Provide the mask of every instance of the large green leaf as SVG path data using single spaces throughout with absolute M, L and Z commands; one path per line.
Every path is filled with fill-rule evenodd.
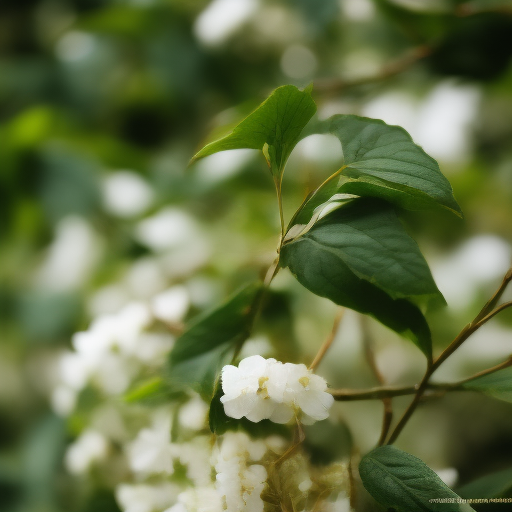
M 215 380 L 222 366 L 229 362 L 235 351 L 249 336 L 255 312 L 255 305 L 262 291 L 262 284 L 258 282 L 247 286 L 227 300 L 223 305 L 199 318 L 178 338 L 170 356 L 169 371 L 169 377 L 171 384 L 178 387 L 189 386 L 201 393 L 204 398 L 211 399 L 213 392 Z
M 454 198 L 450 183 L 441 172 L 436 161 L 425 153 L 422 148 L 414 143 L 408 133 L 401 127 L 388 125 L 382 121 L 350 115 L 336 115 L 318 127 L 318 131 L 331 133 L 341 140 L 344 156 L 344 166 L 321 185 L 307 200 L 299 210 L 293 223 L 308 223 L 313 211 L 335 194 L 349 194 L 363 196 L 378 197 L 408 210 L 420 210 L 439 205 L 461 216 L 461 210 Z
M 316 106 L 311 96 L 311 91 L 309 87 L 302 91 L 294 86 L 288 85 L 278 88 L 253 112 L 239 124 L 226 136 L 205 146 L 193 157 L 192 161 L 225 150 L 248 148 L 253 149 L 266 150 L 271 166 L 272 174 L 280 179 L 287 159 L 296 144 L 303 129 L 316 111 Z
M 473 510 L 469 505 L 457 502 L 459 496 L 441 481 L 435 472 L 419 459 L 392 446 L 384 446 L 375 449 L 363 457 L 359 466 L 360 475 L 364 486 L 374 499 L 383 506 L 401 512 L 464 512 Z M 438 503 L 430 500 L 436 500 L 454 501 L 451 503 Z
M 487 499 L 505 497 L 512 497 L 512 467 L 504 470 L 486 475 L 475 480 L 461 487 L 457 490 L 459 495 L 468 499 L 476 499 L 480 498 Z
M 495 398 L 512 403 L 512 366 L 499 371 L 473 379 L 464 383 L 463 388 L 482 392 Z
M 361 198 L 349 202 L 316 223 L 302 235 L 284 244 L 281 250 L 281 265 L 289 268 L 299 281 L 313 293 L 330 299 L 338 304 L 372 316 L 395 331 L 411 338 L 427 356 L 431 357 L 431 341 L 429 328 L 419 309 L 411 300 L 420 303 L 433 300 L 444 301 L 436 286 L 429 269 L 415 241 L 407 235 L 392 208 L 384 202 L 375 199 Z

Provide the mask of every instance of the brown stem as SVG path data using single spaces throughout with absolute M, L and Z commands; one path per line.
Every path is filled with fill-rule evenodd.
M 344 314 L 345 309 L 340 309 L 336 315 L 332 329 L 329 335 L 320 348 L 318 352 L 313 360 L 308 368 L 314 371 L 321 361 L 332 344 L 336 336 L 339 326 Z
M 368 330 L 366 319 L 363 316 L 361 325 L 363 334 L 363 343 L 366 360 L 377 381 L 381 386 L 385 386 L 385 379 L 377 365 L 376 360 L 373 340 Z M 382 421 L 381 434 L 378 442 L 378 446 L 381 446 L 384 442 L 387 436 L 393 419 L 392 398 L 390 397 L 382 397 L 383 409 L 383 417 Z
M 351 80 L 341 79 L 327 79 L 315 82 L 314 89 L 315 93 L 326 94 L 338 93 L 347 89 L 378 82 L 394 76 L 404 71 L 418 61 L 427 57 L 433 52 L 429 45 L 420 45 L 408 51 L 401 57 L 396 60 L 392 61 L 386 65 L 378 72 L 374 75 Z
M 478 314 L 475 319 L 477 322 L 486 316 L 489 312 L 493 310 L 501 298 L 507 286 L 512 280 L 512 268 L 510 268 L 504 277 L 501 284 L 495 293 Z
M 279 246 L 281 246 L 283 240 L 285 235 L 285 226 L 283 209 L 282 194 L 282 184 L 280 178 L 274 177 L 274 181 L 277 195 L 279 211 L 280 219 L 281 234 L 281 238 Z
M 413 394 L 417 392 L 417 386 L 398 387 L 388 386 L 382 386 L 364 390 L 344 389 L 329 389 L 328 392 L 333 395 L 334 399 L 337 401 L 348 401 L 371 400 L 381 400 L 384 398 L 390 398 L 400 396 Z
M 405 386 L 401 387 L 395 386 L 384 386 L 372 388 L 364 390 L 344 389 L 330 389 L 328 390 L 333 396 L 336 401 L 380 400 L 387 398 L 416 394 L 419 389 L 419 385 L 413 386 Z M 426 386 L 425 391 L 433 391 L 427 395 L 431 398 L 444 395 L 446 392 L 461 391 L 466 391 L 464 384 L 477 378 L 482 377 L 512 366 L 512 355 L 507 360 L 495 366 L 477 373 L 463 380 L 452 383 L 435 383 L 429 382 Z
M 498 13 L 512 15 L 512 6 L 497 6 L 486 8 L 481 8 L 473 6 L 470 2 L 458 5 L 455 11 L 455 15 L 461 17 L 465 17 L 472 16 L 477 14 L 486 13 Z
M 502 311 L 510 307 L 512 307 L 512 301 L 508 301 L 510 302 L 503 303 L 488 314 L 477 323 L 478 327 L 479 327 L 485 323 L 493 317 Z
M 496 372 L 509 367 L 512 366 L 512 355 L 507 360 L 495 366 L 477 373 L 470 377 L 450 385 L 449 383 L 448 386 L 450 386 L 454 389 L 460 389 L 466 383 L 473 380 Z
M 180 336 L 183 332 L 185 329 L 185 325 L 181 322 L 171 322 L 168 321 L 164 322 L 167 328 L 171 333 L 172 334 L 176 336 Z
M 512 306 L 512 302 L 505 303 L 488 312 L 497 302 L 501 297 L 506 286 L 512 279 L 512 269 L 510 269 L 505 276 L 499 288 L 477 316 L 471 323 L 465 326 L 459 334 L 452 342 L 439 356 L 435 361 L 428 365 L 424 376 L 411 403 L 396 426 L 389 438 L 387 444 L 394 443 L 416 409 L 420 402 L 421 398 L 428 386 L 431 376 L 448 357 L 452 354 L 477 330 L 488 321 L 501 311 Z

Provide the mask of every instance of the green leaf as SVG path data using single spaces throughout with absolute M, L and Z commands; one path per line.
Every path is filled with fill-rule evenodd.
M 395 331 L 412 339 L 427 356 L 431 358 L 431 340 L 429 328 L 419 309 L 411 300 L 420 303 L 427 301 L 444 301 L 432 277 L 429 269 L 415 241 L 406 234 L 392 207 L 376 199 L 361 198 L 350 201 L 318 222 L 298 238 L 284 244 L 281 250 L 281 265 L 289 268 L 301 284 L 316 294 L 328 298 L 338 304 L 372 316 Z
M 344 156 L 344 166 L 321 185 L 307 200 L 301 207 L 292 224 L 308 223 L 314 210 L 335 194 L 348 194 L 381 198 L 400 207 L 411 210 L 419 210 L 441 206 L 462 217 L 460 208 L 454 198 L 450 183 L 441 172 L 436 161 L 425 153 L 422 148 L 414 143 L 408 133 L 401 127 L 388 125 L 382 121 L 350 115 L 335 115 L 320 126 L 318 131 L 331 133 L 341 140 Z
M 178 387 L 191 387 L 200 393 L 206 399 L 211 399 L 213 392 L 215 380 L 222 366 L 230 360 L 235 352 L 249 335 L 256 308 L 255 304 L 262 291 L 262 284 L 258 282 L 245 287 L 226 301 L 223 305 L 197 319 L 178 339 L 170 355 L 169 370 L 169 379 L 172 385 Z
M 458 494 L 464 498 L 471 499 L 471 498 L 476 499 L 480 498 L 487 499 L 505 497 L 512 497 L 512 467 L 504 470 L 483 476 L 463 486 L 458 489 Z
M 473 510 L 469 505 L 455 502 L 459 496 L 447 486 L 441 480 L 433 470 L 416 457 L 391 446 L 382 446 L 365 455 L 360 462 L 359 471 L 364 486 L 374 499 L 382 505 L 400 512 L 464 512 Z M 454 503 L 440 503 L 430 502 L 434 499 L 443 499 L 455 501 Z
M 234 128 L 232 132 L 226 136 L 205 146 L 193 157 L 192 161 L 208 156 L 221 151 L 246 148 L 263 150 L 267 152 L 267 157 L 271 164 L 271 170 L 274 177 L 280 179 L 286 162 L 291 152 L 296 144 L 303 129 L 316 111 L 316 106 L 311 96 L 311 89 L 307 88 L 301 92 L 296 86 L 287 85 L 278 88 L 253 112 Z
M 124 400 L 129 403 L 133 403 L 148 400 L 165 395 L 168 389 L 163 378 L 158 376 L 144 381 L 128 391 L 124 396 Z
M 499 371 L 470 380 L 464 383 L 462 387 L 466 389 L 482 392 L 488 395 L 501 400 L 512 403 L 512 366 Z

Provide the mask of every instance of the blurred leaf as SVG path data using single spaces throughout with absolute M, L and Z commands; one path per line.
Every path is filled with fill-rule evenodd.
M 391 207 L 380 201 L 369 199 L 356 199 L 345 205 L 318 222 L 307 232 L 290 242 L 284 244 L 281 250 L 281 265 L 289 268 L 301 284 L 316 294 L 328 298 L 338 304 L 372 316 L 395 331 L 411 338 L 427 356 L 431 358 L 431 340 L 429 328 L 419 309 L 406 299 L 411 299 L 420 302 L 443 299 L 431 275 L 427 264 L 414 240 L 407 235 Z
M 174 399 L 181 395 L 180 393 L 173 393 L 169 388 L 168 384 L 162 376 L 156 376 L 138 383 L 124 395 L 124 400 L 128 403 L 147 403 L 153 405 L 156 403 L 168 402 L 170 399 Z
M 170 356 L 169 377 L 172 384 L 180 386 L 189 386 L 200 392 L 203 397 L 210 400 L 213 393 L 215 379 L 222 366 L 232 357 L 235 350 L 240 347 L 249 335 L 256 308 L 256 303 L 262 291 L 262 284 L 258 282 L 245 287 L 230 298 L 222 305 L 216 309 L 200 317 L 178 338 Z
M 314 210 L 335 194 L 352 194 L 362 196 L 378 197 L 406 209 L 419 210 L 434 207 L 440 205 L 462 217 L 461 210 L 454 198 L 450 183 L 440 171 L 437 162 L 425 153 L 422 148 L 415 144 L 408 133 L 401 127 L 388 125 L 382 121 L 350 115 L 335 115 L 326 124 L 328 131 L 340 139 L 343 149 L 345 165 L 322 184 L 300 209 L 293 224 L 308 223 Z
M 360 462 L 359 471 L 362 480 L 365 487 L 375 500 L 386 507 L 391 508 L 399 512 L 461 512 L 474 510 L 468 505 L 455 503 L 435 503 L 430 501 L 434 499 L 459 499 L 458 495 L 445 485 L 433 470 L 416 457 L 391 446 L 382 446 L 365 455 Z
M 512 489 L 512 468 L 508 469 L 486 475 L 471 482 L 457 489 L 459 495 L 466 499 L 474 498 L 481 498 L 486 499 L 504 497 L 509 497 Z
M 208 144 L 193 157 L 192 161 L 208 156 L 221 151 L 246 148 L 264 150 L 268 152 L 267 156 L 271 164 L 271 171 L 274 177 L 280 180 L 287 159 L 296 144 L 303 129 L 316 111 L 316 106 L 311 96 L 311 90 L 307 88 L 301 92 L 296 86 L 287 85 L 278 88 L 253 112 L 234 128 L 232 132 L 221 139 Z
M 488 395 L 501 400 L 512 403 L 512 367 L 509 367 L 494 373 L 475 378 L 463 384 L 463 388 L 482 392 Z

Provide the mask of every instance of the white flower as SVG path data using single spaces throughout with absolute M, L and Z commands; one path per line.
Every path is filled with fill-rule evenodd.
M 164 483 L 157 485 L 151 485 L 141 484 L 137 485 L 123 484 L 118 485 L 116 489 L 116 497 L 121 509 L 125 512 L 158 512 L 172 506 L 175 502 L 180 491 L 178 487 L 169 483 Z
M 211 461 L 211 444 L 210 437 L 206 435 L 204 436 L 196 436 L 189 442 L 176 445 L 176 454 L 179 461 L 186 469 L 186 474 L 188 479 L 193 482 L 194 488 L 202 487 L 210 485 L 212 480 Z
M 277 423 L 286 423 L 299 412 L 301 421 L 306 424 L 310 424 L 317 420 L 322 420 L 328 417 L 330 408 L 334 400 L 332 396 L 326 392 L 327 386 L 323 378 L 312 373 L 305 365 L 288 363 L 284 364 L 273 359 L 265 359 L 260 356 L 252 356 L 242 360 L 238 367 L 230 365 L 225 366 L 222 371 L 222 387 L 224 394 L 221 398 L 225 412 L 228 416 L 238 419 L 245 417 L 251 421 L 258 422 L 267 418 Z
M 101 433 L 91 430 L 82 433 L 78 439 L 73 444 L 69 446 L 65 456 L 65 463 L 67 468 L 71 473 L 78 474 L 85 473 L 96 462 L 105 458 L 108 451 L 108 443 Z
M 51 404 L 53 409 L 58 415 L 63 416 L 69 416 L 75 407 L 77 399 L 77 394 L 75 390 L 67 386 L 63 385 L 58 385 L 53 391 L 51 395 Z
M 312 373 L 304 364 L 298 364 L 286 363 L 284 366 L 287 373 L 287 380 L 284 398 L 285 403 L 292 405 L 295 409 L 299 408 L 302 412 L 301 421 L 306 424 L 311 424 L 318 420 L 326 419 L 329 415 L 329 410 L 335 400 L 331 394 L 326 392 L 327 386 L 325 380 L 321 377 Z
M 162 473 L 171 474 L 174 472 L 173 463 L 174 447 L 170 442 L 171 422 L 171 418 L 169 414 L 164 414 L 156 418 L 153 427 L 141 430 L 134 441 L 129 445 L 128 450 L 130 467 L 134 472 L 143 474 Z
M 206 423 L 209 407 L 207 403 L 201 399 L 200 395 L 196 395 L 182 406 L 179 411 L 179 422 L 181 426 L 191 430 L 200 430 L 204 428 Z
M 216 475 L 216 486 L 219 493 L 224 499 L 227 510 L 231 512 L 262 512 L 264 506 L 261 495 L 266 483 L 267 475 L 266 469 L 260 464 L 250 464 L 250 462 L 259 460 L 265 455 L 267 448 L 264 441 L 252 441 L 246 433 L 226 433 L 218 452 L 214 454 Z
M 165 322 L 178 322 L 182 320 L 188 310 L 190 301 L 187 289 L 183 286 L 174 286 L 153 298 L 151 306 L 155 317 Z
M 181 493 L 178 497 L 178 503 L 164 512 L 223 512 L 221 497 L 216 489 L 212 486 L 207 487 L 191 488 Z
M 268 418 L 277 423 L 287 423 L 293 415 L 293 411 L 283 403 L 283 399 L 286 383 L 276 365 L 281 364 L 274 359 L 265 359 L 258 355 L 244 358 L 237 367 L 230 365 L 224 366 L 222 373 L 222 387 L 224 394 L 221 398 L 225 412 L 228 416 L 238 419 L 245 417 L 251 421 L 256 422 Z

